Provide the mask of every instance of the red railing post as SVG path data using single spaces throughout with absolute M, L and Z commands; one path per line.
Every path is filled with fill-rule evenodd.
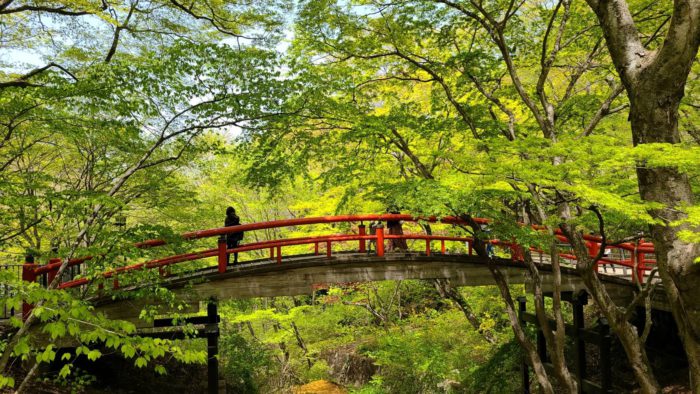
M 270 259 L 273 260 L 274 260 L 275 256 L 274 247 L 270 247 L 269 249 L 270 253 Z
M 586 246 L 588 251 L 589 257 L 594 258 L 596 258 L 600 250 L 601 245 L 593 241 L 586 241 L 585 246 Z M 600 260 L 595 263 L 594 270 L 597 274 L 598 273 L 600 264 L 601 264 Z
M 441 254 L 445 255 L 446 251 L 445 246 L 445 240 L 443 240 L 445 239 L 441 240 Z
M 430 239 L 426 239 L 426 255 L 429 256 L 431 255 L 431 241 Z
M 645 261 L 645 253 L 643 252 L 637 252 L 636 258 L 637 260 L 637 279 L 638 283 L 643 284 L 644 280 L 644 275 L 646 266 Z
M 376 228 L 376 246 L 377 256 L 379 257 L 383 257 L 384 255 L 384 228 L 382 224 L 379 224 Z
M 54 280 L 55 279 L 58 272 L 58 268 L 49 271 L 47 275 L 47 285 L 50 285 Z M 62 262 L 60 258 L 51 258 L 53 259 L 49 259 L 48 264 L 58 263 Z
M 120 286 L 119 281 L 117 276 L 115 274 L 113 281 L 113 289 L 115 290 L 119 288 Z
M 586 241 L 586 246 L 588 250 L 589 256 L 593 258 L 597 257 L 598 254 L 600 250 L 601 245 L 596 242 L 590 241 Z
M 314 247 L 314 254 L 317 255 L 319 254 L 319 243 L 317 242 L 315 242 Z
M 328 258 L 330 258 L 332 253 L 331 241 L 327 241 L 326 244 L 326 254 Z
M 37 266 L 34 262 L 34 256 L 30 255 L 25 255 L 25 262 L 22 268 L 22 280 L 28 282 L 36 282 L 37 276 L 35 270 Z M 24 322 L 30 315 L 33 305 L 26 302 L 24 302 L 22 306 L 22 316 Z
M 514 261 L 524 261 L 524 252 L 522 246 L 521 246 L 517 244 L 511 244 L 510 248 L 511 250 L 511 259 Z
M 225 237 L 220 237 L 218 241 L 218 273 L 222 273 L 226 272 L 227 268 L 227 245 Z
M 280 264 L 281 264 L 282 261 L 281 246 L 277 246 L 276 248 L 277 256 L 277 263 Z
M 468 243 L 467 241 L 468 249 L 468 255 L 471 256 L 473 255 L 473 248 L 472 243 L 470 240 Z
M 364 238 L 360 239 L 359 242 L 359 252 L 363 253 L 366 252 L 366 240 Z M 362 238 L 363 237 L 366 235 L 366 228 L 364 224 L 361 224 L 358 226 L 359 234 Z

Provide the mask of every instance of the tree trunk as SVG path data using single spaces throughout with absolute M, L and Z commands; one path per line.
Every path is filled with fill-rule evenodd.
M 700 285 L 700 264 L 694 264 L 694 259 L 700 256 L 700 245 L 682 241 L 679 237 L 679 231 L 690 229 L 688 225 L 673 225 L 674 222 L 685 219 L 685 214 L 679 209 L 694 203 L 689 179 L 686 175 L 671 167 L 660 167 L 646 168 L 642 162 L 637 167 L 639 189 L 643 200 L 663 203 L 662 208 L 649 211 L 651 215 L 661 221 L 649 227 L 654 242 L 658 268 L 688 357 L 693 391 L 700 392 Z M 659 83 L 645 83 L 641 81 L 629 95 L 631 103 L 630 116 L 632 127 L 634 144 L 663 143 L 677 144 L 681 141 L 678 129 L 678 107 L 683 94 L 682 86 L 659 86 Z

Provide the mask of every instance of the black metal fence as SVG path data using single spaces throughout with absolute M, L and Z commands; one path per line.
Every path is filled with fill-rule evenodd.
M 22 264 L 0 264 L 0 270 L 6 271 L 10 271 L 14 275 L 17 280 L 21 279 L 22 275 Z M 15 294 L 16 289 L 7 283 L 0 282 L 0 300 L 7 300 Z M 8 319 L 16 313 L 20 312 L 8 307 L 4 301 L 0 306 L 0 319 Z
M 585 328 L 583 309 L 588 300 L 587 292 L 583 291 L 576 294 L 569 292 L 561 292 L 562 300 L 571 303 L 573 311 L 573 324 L 565 324 L 566 335 L 573 338 L 574 364 L 573 372 L 578 383 L 581 393 L 603 393 L 607 394 L 613 392 L 611 361 L 611 343 L 612 339 L 607 319 L 600 318 L 596 328 Z M 526 298 L 522 296 L 518 298 L 520 323 L 524 326 L 529 323 L 537 326 L 537 348 L 538 354 L 548 372 L 552 372 L 553 366 L 549 361 L 545 339 L 536 314 L 526 312 Z M 590 343 L 598 347 L 600 375 L 599 379 L 594 381 L 586 369 L 586 343 Z M 521 365 L 523 393 L 530 393 L 529 366 L 525 357 Z M 550 319 L 550 324 L 554 327 L 554 321 Z M 551 293 L 544 295 L 551 297 Z

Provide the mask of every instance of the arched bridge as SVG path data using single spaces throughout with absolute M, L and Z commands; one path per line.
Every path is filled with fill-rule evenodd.
M 125 265 L 110 271 L 71 279 L 60 284 L 60 289 L 83 288 L 94 292 L 97 302 L 105 279 L 109 279 L 113 287 L 124 291 L 147 285 L 129 280 L 130 273 L 147 271 L 157 273 L 164 285 L 203 300 L 213 296 L 220 299 L 242 297 L 310 294 L 315 287 L 325 284 L 398 279 L 423 279 L 448 278 L 456 285 L 488 285 L 494 283 L 487 265 L 489 257 L 475 255 L 473 237 L 449 235 L 449 231 L 440 231 L 430 235 L 422 233 L 389 234 L 381 224 L 368 233 L 365 223 L 371 221 L 382 224 L 391 221 L 441 223 L 447 226 L 466 226 L 466 221 L 455 217 L 423 218 L 399 214 L 352 215 L 299 218 L 246 224 L 184 233 L 181 238 L 190 242 L 207 238 L 217 240 L 217 247 Z M 625 299 L 631 299 L 639 281 L 643 281 L 655 264 L 653 243 L 643 242 L 605 245 L 606 253 L 595 266 L 611 293 Z M 250 232 L 280 228 L 295 228 L 330 223 L 343 223 L 346 233 L 298 237 L 251 242 L 229 250 L 224 238 L 227 234 L 243 231 L 251 238 Z M 492 257 L 511 283 L 527 283 L 527 270 L 523 262 L 524 248 L 510 241 L 494 239 L 489 241 L 498 251 L 499 257 Z M 43 275 L 52 281 L 62 263 L 61 259 L 52 259 L 41 266 L 30 261 L 22 267 L 23 280 L 36 281 Z M 575 270 L 565 264 L 563 268 L 562 290 L 576 290 L 584 287 Z M 549 257 L 540 250 L 529 248 L 542 273 L 544 284 L 549 283 Z M 568 246 L 568 239 L 560 233 L 554 233 L 560 243 L 559 256 L 567 261 L 577 259 Z M 586 235 L 589 255 L 598 256 L 603 241 L 600 236 Z M 256 258 L 234 265 L 227 265 L 227 255 L 232 253 L 255 254 Z M 129 317 L 135 312 L 115 303 L 112 307 L 104 306 L 112 317 Z M 169 243 L 161 238 L 134 244 L 138 248 L 156 248 Z M 82 266 L 96 260 L 92 255 L 67 261 L 69 266 Z M 391 246 L 397 240 L 411 241 L 412 248 L 400 251 Z M 490 220 L 476 218 L 473 222 L 487 227 Z M 662 300 L 655 306 L 664 309 Z M 24 314 L 28 313 L 30 307 L 25 305 Z

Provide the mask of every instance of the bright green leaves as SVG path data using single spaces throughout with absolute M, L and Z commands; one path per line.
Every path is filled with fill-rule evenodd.
M 43 362 L 48 363 L 53 361 L 57 353 L 53 350 L 54 346 L 52 343 L 45 348 L 43 352 L 39 353 L 36 357 L 36 361 L 39 363 Z
M 122 345 L 121 350 L 122 354 L 127 358 L 133 358 L 136 353 L 136 349 L 130 344 L 126 344 Z
M 10 388 L 14 387 L 15 381 L 13 377 L 7 377 L 0 374 L 0 389 L 9 388 Z
M 30 350 L 29 342 L 28 338 L 24 337 L 26 338 L 21 338 L 17 344 L 15 346 L 12 352 L 13 355 L 25 359 L 26 357 L 29 353 L 31 349 Z
M 66 378 L 69 374 L 70 376 L 72 365 L 70 364 L 66 364 L 65 363 L 59 372 L 59 376 L 63 378 Z
M 55 322 L 51 322 L 44 325 L 43 331 L 48 333 L 53 340 L 59 337 L 63 337 L 66 333 L 66 325 L 60 321 Z

